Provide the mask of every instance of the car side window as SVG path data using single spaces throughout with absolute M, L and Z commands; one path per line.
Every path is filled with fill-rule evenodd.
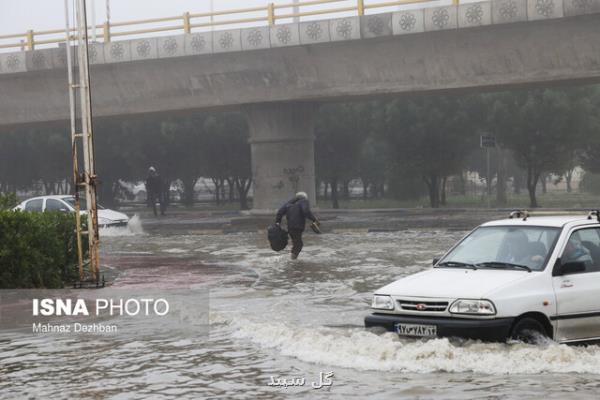
M 64 212 L 69 211 L 66 205 L 61 202 L 61 201 L 54 199 L 47 199 L 46 201 L 46 205 L 45 210 L 48 211 L 62 211 Z
M 585 272 L 600 272 L 600 228 L 584 228 L 576 231 L 572 233 L 564 249 L 561 257 L 562 263 L 575 262 L 583 262 L 586 268 Z
M 43 203 L 43 199 L 35 199 L 28 201 L 25 205 L 25 211 L 40 212 L 42 211 Z

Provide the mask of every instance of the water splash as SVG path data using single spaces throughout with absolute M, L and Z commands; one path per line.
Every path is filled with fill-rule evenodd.
M 183 249 L 179 248 L 172 248 L 168 249 L 165 249 L 164 251 L 165 253 L 176 254 L 181 254 L 188 253 L 188 250 Z
M 134 215 L 129 221 L 127 228 L 132 232 L 139 235 L 145 234 L 145 233 L 142 226 L 141 220 L 138 214 L 134 214 Z
M 101 236 L 108 237 L 134 236 L 145 235 L 140 218 L 136 213 L 129 221 L 127 227 L 111 227 L 101 228 L 100 232 Z
M 456 343 L 445 339 L 436 339 L 427 341 L 400 339 L 397 335 L 390 333 L 379 335 L 360 329 L 346 329 L 299 327 L 281 323 L 259 323 L 236 318 L 228 320 L 229 328 L 233 329 L 232 337 L 249 341 L 262 348 L 274 350 L 285 356 L 293 357 L 302 361 L 360 370 L 392 371 L 420 373 L 447 372 L 469 372 L 494 375 L 530 374 L 547 373 L 577 373 L 600 374 L 600 346 L 574 347 L 552 343 L 541 346 L 521 344 L 485 343 L 470 341 Z M 227 320 L 227 316 L 211 317 L 211 322 L 221 323 Z

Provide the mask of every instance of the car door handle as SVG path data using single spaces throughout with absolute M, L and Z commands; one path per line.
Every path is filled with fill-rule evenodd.
M 572 282 L 569 280 L 564 280 L 566 281 L 562 281 L 561 286 L 561 288 L 569 288 L 574 286 Z

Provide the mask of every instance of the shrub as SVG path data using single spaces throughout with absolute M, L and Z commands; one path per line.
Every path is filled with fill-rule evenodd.
M 18 201 L 15 193 L 8 193 L 4 194 L 0 193 L 0 211 L 3 210 L 7 210 L 11 209 L 17 205 Z
M 0 288 L 60 288 L 78 278 L 77 261 L 77 246 L 75 228 L 75 218 L 74 214 L 55 212 L 32 213 L 26 212 L 0 211 Z M 83 249 L 87 248 L 86 242 Z

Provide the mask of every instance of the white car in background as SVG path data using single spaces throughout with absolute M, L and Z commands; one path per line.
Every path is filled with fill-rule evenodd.
M 35 212 L 49 211 L 70 212 L 75 212 L 75 199 L 73 196 L 63 195 L 54 195 L 52 196 L 42 196 L 29 199 L 24 201 L 17 206 L 15 210 Z M 116 227 L 127 226 L 129 220 L 128 216 L 122 213 L 102 207 L 98 204 L 98 223 L 100 227 Z M 86 214 L 86 204 L 84 198 L 80 203 L 81 208 L 80 210 L 81 214 Z
M 396 281 L 377 290 L 373 296 L 372 307 L 373 313 L 365 318 L 365 327 L 381 327 L 407 337 L 459 337 L 495 341 L 514 339 L 535 344 L 542 335 L 561 343 L 600 341 L 600 220 L 598 211 L 593 211 L 587 216 L 561 216 L 529 217 L 526 212 L 512 213 L 509 219 L 488 222 L 476 228 L 454 246 L 439 260 L 434 260 L 432 268 Z

